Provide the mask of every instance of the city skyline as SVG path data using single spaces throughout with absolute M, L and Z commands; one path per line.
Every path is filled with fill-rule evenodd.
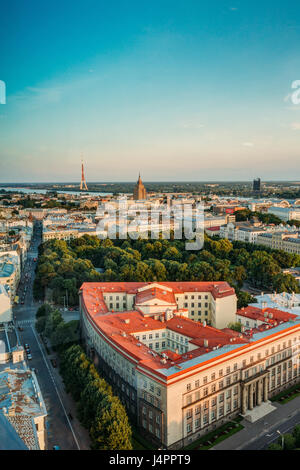
M 3 49 L 0 72 L 0 79 L 6 83 L 7 103 L 0 106 L 1 169 L 0 182 L 49 182 L 80 181 L 80 154 L 83 152 L 87 181 L 133 181 L 140 169 L 144 181 L 249 181 L 258 176 L 263 180 L 294 180 L 299 166 L 300 107 L 291 101 L 292 83 L 299 78 L 300 57 L 297 51 L 300 37 L 299 6 L 294 0 L 276 7 L 269 1 L 258 2 L 222 1 L 215 5 L 200 5 L 194 1 L 172 3 L 167 0 L 162 3 L 133 2 L 129 5 L 120 0 L 116 5 L 102 5 L 93 0 L 74 4 L 66 0 L 62 6 L 56 1 L 42 6 L 34 0 L 29 3 L 21 0 L 16 8 L 10 5 L 3 6 L 6 22 L 0 33 Z

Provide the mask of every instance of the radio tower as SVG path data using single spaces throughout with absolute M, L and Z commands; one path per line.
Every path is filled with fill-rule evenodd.
M 84 173 L 84 169 L 83 160 L 81 159 L 82 164 L 81 165 L 81 169 L 82 169 L 81 173 L 81 177 L 80 190 L 83 190 L 88 191 L 88 189 L 85 179 Z

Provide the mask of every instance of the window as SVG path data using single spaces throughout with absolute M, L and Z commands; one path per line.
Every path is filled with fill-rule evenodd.
M 188 405 L 192 403 L 192 395 L 189 395 L 187 398 L 187 403 Z
M 191 383 L 187 384 L 187 391 L 190 391 L 191 389 L 191 384 L 189 384 Z

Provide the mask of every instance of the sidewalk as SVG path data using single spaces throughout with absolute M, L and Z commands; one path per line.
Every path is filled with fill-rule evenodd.
M 296 422 L 298 414 L 298 422 L 300 422 L 300 397 L 297 397 L 283 405 L 276 402 L 272 403 L 277 409 L 254 423 L 251 423 L 245 420 L 241 421 L 241 424 L 245 427 L 242 430 L 210 449 L 213 450 L 236 450 L 249 449 L 254 442 L 261 439 L 261 445 L 255 446 L 252 449 L 258 449 L 263 446 L 267 434 L 276 431 L 280 425 L 291 420 L 296 418 Z
M 80 422 L 77 418 L 77 413 L 76 404 L 72 398 L 71 395 L 66 393 L 64 385 L 62 378 L 59 373 L 59 367 L 55 368 L 52 365 L 50 359 L 55 357 L 58 365 L 58 360 L 57 356 L 49 344 L 47 346 L 51 354 L 46 354 L 51 370 L 53 376 L 62 401 L 65 408 L 67 414 L 71 414 L 73 419 L 70 422 L 80 446 L 80 450 L 90 450 L 91 441 L 90 439 L 88 430 L 82 426 Z M 42 341 L 43 346 L 44 348 L 44 344 Z

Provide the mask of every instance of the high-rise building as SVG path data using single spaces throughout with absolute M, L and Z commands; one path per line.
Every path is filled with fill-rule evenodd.
M 261 182 L 260 178 L 257 178 L 253 180 L 253 191 L 258 192 L 261 190 Z
M 139 177 L 136 185 L 134 189 L 133 196 L 134 200 L 139 200 L 146 199 L 146 190 L 143 184 L 139 173 Z

